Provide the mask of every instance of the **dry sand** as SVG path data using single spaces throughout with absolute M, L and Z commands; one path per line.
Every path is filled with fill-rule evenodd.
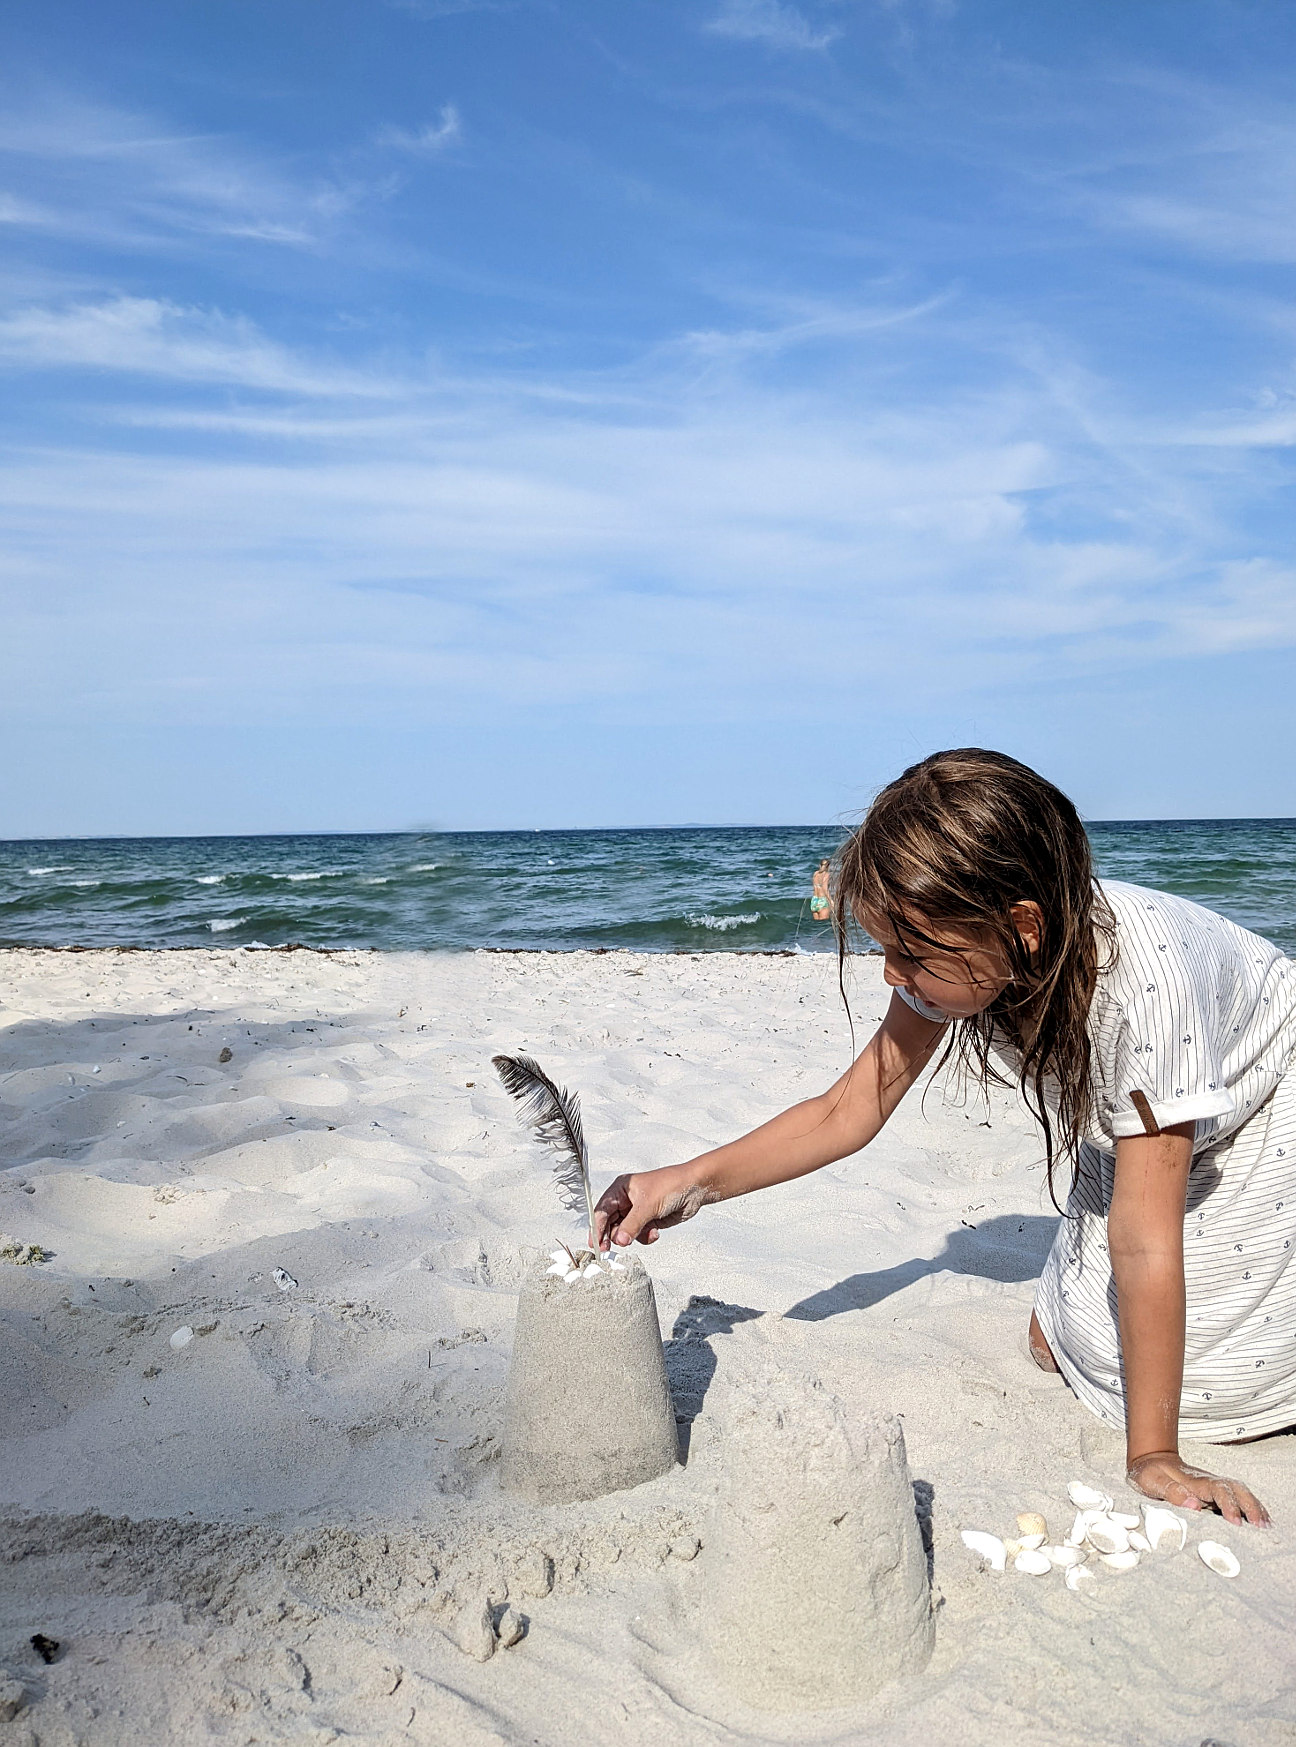
M 529 1255 L 574 1230 L 488 1065 L 492 1051 L 525 1049 L 583 1095 L 596 1176 L 674 1160 L 730 1137 L 832 1079 L 850 1048 L 830 962 L 816 957 L 557 955 L 376 956 L 217 952 L 18 953 L 0 954 L 0 1230 L 53 1252 L 44 1265 L 0 1265 L 1 1438 L 0 1693 L 0 1740 L 8 1743 L 537 1743 L 973 1743 L 1268 1747 L 1295 1743 L 1296 1438 L 1191 1454 L 1246 1477 L 1274 1511 L 1271 1532 L 1193 1524 L 1189 1552 L 1104 1577 L 1093 1602 L 1049 1579 L 984 1574 L 958 1540 L 966 1525 L 1008 1533 L 1018 1510 L 1043 1509 L 1057 1537 L 1069 1523 L 1065 1484 L 1081 1477 L 1127 1499 L 1118 1440 L 1027 1359 L 1023 1338 L 1035 1275 L 1055 1227 L 1030 1126 L 1008 1093 L 983 1109 L 913 1096 L 869 1152 L 801 1182 L 705 1213 L 649 1250 L 686 1462 L 658 1481 L 590 1503 L 533 1508 L 499 1490 L 497 1457 L 517 1290 Z M 932 1660 L 854 1708 L 791 1716 L 752 1708 L 707 1652 L 708 1520 L 771 1342 L 852 1409 L 900 1417 L 937 1600 Z M 1190 1549 L 1209 1533 L 1235 1547 L 1243 1573 L 1232 1583 L 1209 1572 Z M 861 961 L 854 991 L 861 1025 L 880 1016 L 878 963 Z M 47 1667 L 29 1645 L 39 1631 L 63 1646 Z

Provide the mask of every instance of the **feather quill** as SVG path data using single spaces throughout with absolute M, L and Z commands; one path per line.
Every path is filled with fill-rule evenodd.
M 557 1156 L 555 1175 L 563 1193 L 563 1204 L 569 1211 L 586 1213 L 589 1245 L 594 1246 L 594 1211 L 586 1143 L 583 1133 L 578 1095 L 556 1085 L 530 1056 L 510 1056 L 501 1054 L 491 1059 L 506 1091 L 520 1104 L 520 1118 Z

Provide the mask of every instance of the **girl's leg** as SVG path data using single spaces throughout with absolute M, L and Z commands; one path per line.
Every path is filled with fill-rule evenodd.
M 1052 1373 L 1059 1373 L 1059 1367 L 1044 1335 L 1034 1311 L 1032 1311 L 1028 1333 L 1028 1344 L 1032 1359 L 1041 1370 Z

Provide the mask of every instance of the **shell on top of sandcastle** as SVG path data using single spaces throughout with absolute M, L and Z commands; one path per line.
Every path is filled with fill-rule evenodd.
M 556 1174 L 569 1210 L 585 1212 L 589 1247 L 574 1251 L 563 1245 L 570 1268 L 559 1259 L 532 1263 L 521 1288 L 509 1376 L 501 1469 L 501 1486 L 533 1503 L 550 1504 L 592 1499 L 658 1478 L 678 1461 L 677 1434 L 652 1283 L 637 1258 L 599 1256 L 593 1245 L 594 1207 L 578 1098 L 555 1084 L 529 1056 L 493 1057 L 505 1089 L 521 1103 L 524 1119 L 557 1156 Z
M 893 1679 L 920 1672 L 930 1656 L 934 1634 L 928 1570 L 900 1424 L 894 1417 L 868 1412 L 832 1393 L 814 1376 L 779 1365 L 778 1329 L 771 1327 L 766 1366 L 733 1383 L 723 1408 L 722 1472 L 707 1534 L 698 1632 L 718 1676 L 755 1709 L 782 1712 L 821 1710 L 862 1703 Z

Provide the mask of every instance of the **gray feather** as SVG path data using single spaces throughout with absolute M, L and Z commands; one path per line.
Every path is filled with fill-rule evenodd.
M 491 1060 L 507 1092 L 520 1103 L 520 1119 L 558 1156 L 554 1172 L 563 1191 L 563 1205 L 572 1212 L 585 1212 L 591 1233 L 594 1219 L 587 1150 L 583 1133 L 578 1095 L 557 1086 L 531 1057 L 524 1055 L 498 1055 Z

